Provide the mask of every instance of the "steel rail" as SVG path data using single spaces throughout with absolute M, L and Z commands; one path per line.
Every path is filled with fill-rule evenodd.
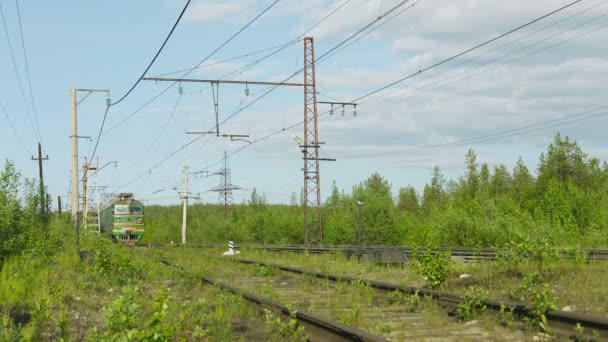
M 228 259 L 234 262 L 276 268 L 288 272 L 304 275 L 314 276 L 315 278 L 326 279 L 337 282 L 357 282 L 361 281 L 369 284 L 371 287 L 381 291 L 392 292 L 397 290 L 410 295 L 416 294 L 422 297 L 429 296 L 442 305 L 454 308 L 460 304 L 464 304 L 466 302 L 464 294 L 438 291 L 422 288 L 400 285 L 382 281 L 360 279 L 359 278 L 305 270 L 299 268 L 251 260 L 237 259 Z M 582 313 L 551 309 L 545 312 L 545 316 L 552 332 L 556 332 L 564 336 L 570 336 L 575 332 L 575 328 L 579 325 L 588 331 L 596 331 L 602 339 L 608 339 L 608 318 L 600 316 Z M 533 317 L 535 308 L 531 305 L 494 299 L 485 299 L 484 304 L 486 308 L 495 312 L 499 312 L 505 308 L 513 309 L 513 313 L 521 317 Z
M 338 322 L 324 318 L 320 316 L 306 311 L 296 310 L 295 317 L 301 325 L 305 327 L 305 333 L 314 340 L 327 341 L 357 341 L 384 342 L 389 341 L 382 337 L 375 335 L 354 327 L 348 326 Z M 241 296 L 246 299 L 262 307 L 269 307 L 280 313 L 288 318 L 292 315 L 292 309 L 275 300 L 263 297 L 250 292 L 246 292 L 239 288 L 203 275 L 201 280 L 206 283 L 217 286 L 230 292 L 235 295 Z M 183 267 L 172 263 L 166 260 L 160 262 L 166 266 L 175 267 L 181 270 L 187 270 Z

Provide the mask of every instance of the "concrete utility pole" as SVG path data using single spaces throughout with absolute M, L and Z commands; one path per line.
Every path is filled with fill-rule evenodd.
M 84 137 L 78 136 L 77 129 L 77 105 L 81 103 L 84 99 L 94 92 L 104 92 L 109 94 L 110 90 L 90 89 L 82 89 L 72 88 L 71 91 L 71 136 L 70 134 L 72 149 L 72 182 L 71 189 L 72 187 L 71 198 L 71 210 L 72 220 L 76 221 L 79 207 L 78 162 L 78 138 L 86 138 Z M 77 92 L 86 92 L 88 93 L 81 101 L 77 102 Z
M 188 187 L 188 166 L 184 166 L 184 192 L 179 196 L 183 201 L 183 211 L 182 232 L 181 230 L 182 236 L 182 244 L 185 244 L 187 240 L 186 238 L 187 228 L 187 215 L 188 199 L 190 198 L 199 199 L 200 197 L 199 195 L 195 196 L 189 196 Z
M 41 212 L 40 211 L 41 216 L 46 214 L 45 198 L 44 190 L 43 173 L 43 169 L 42 164 L 43 160 L 48 160 L 48 154 L 47 156 L 43 158 L 42 156 L 41 147 L 41 143 L 38 143 L 38 158 L 34 158 L 34 156 L 31 157 L 32 160 L 37 160 L 39 164 L 39 185 Z

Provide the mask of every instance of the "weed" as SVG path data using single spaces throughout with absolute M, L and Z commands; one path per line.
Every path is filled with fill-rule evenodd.
M 266 266 L 264 265 L 257 265 L 254 269 L 254 274 L 258 276 L 273 276 L 277 275 L 278 271 L 275 267 Z
M 356 290 L 358 294 L 364 297 L 367 302 L 367 303 L 371 303 L 373 300 L 376 294 L 376 292 L 371 286 L 368 282 L 363 281 L 360 279 L 358 279 L 352 282 L 352 283 Z
M 555 306 L 554 300 L 548 283 L 543 283 L 541 288 L 537 285 L 540 279 L 539 273 L 534 273 L 527 276 L 522 279 L 522 291 L 527 299 L 530 301 L 533 308 L 530 316 L 523 319 L 528 322 L 530 326 L 534 326 L 538 325 L 543 331 L 548 331 L 548 326 L 547 326 L 545 313 L 550 309 L 554 308 Z
M 62 307 L 60 313 L 59 321 L 60 337 L 60 341 L 70 341 L 70 326 L 65 309 L 65 308 Z
M 512 325 L 515 320 L 514 313 L 513 314 L 514 309 L 510 307 L 507 307 L 502 304 L 499 312 L 496 317 L 498 323 L 503 326 L 508 327 Z
M 43 335 L 45 331 L 49 329 L 51 317 L 51 313 L 48 300 L 43 299 L 39 301 L 35 301 L 32 309 L 30 312 L 32 316 L 32 329 L 33 327 L 31 338 L 33 340 L 40 340 L 44 339 Z
M 382 334 L 386 334 L 390 333 L 393 329 L 393 325 L 389 322 L 381 322 L 377 324 L 374 330 Z
M 413 261 L 411 265 L 414 271 L 425 279 L 427 288 L 434 289 L 439 288 L 445 281 L 448 277 L 451 271 L 451 261 L 449 252 L 437 252 L 433 254 L 427 249 L 422 255 L 415 250 L 412 256 Z
M 2 316 L 2 330 L 0 336 L 0 341 L 20 341 L 24 340 L 24 338 L 21 324 L 15 324 L 10 316 L 10 311 L 6 306 Z
M 274 284 L 272 280 L 270 280 L 261 285 L 260 290 L 262 295 L 266 297 L 275 297 L 276 295 L 276 291 L 274 287 Z
M 390 304 L 399 304 L 403 302 L 404 301 L 404 297 L 403 293 L 399 290 L 398 289 L 388 293 L 387 298 L 387 302 Z
M 420 299 L 420 296 L 418 291 L 413 292 L 415 293 L 403 298 L 405 299 L 406 311 L 411 312 L 419 312 L 422 308 L 422 303 Z
M 486 308 L 485 301 L 488 295 L 488 291 L 486 291 L 478 287 L 472 287 L 464 294 L 464 303 L 457 305 L 457 312 L 458 316 L 461 320 L 466 321 L 474 319 L 482 315 L 486 312 Z
M 360 324 L 361 318 L 361 311 L 360 304 L 358 303 L 353 303 L 352 307 L 344 314 L 340 320 L 341 323 L 351 326 L 356 326 Z
M 300 326 L 297 319 L 297 310 L 293 309 L 290 305 L 287 305 L 290 315 L 289 321 L 285 322 L 279 317 L 277 317 L 270 309 L 264 309 L 265 316 L 265 320 L 272 332 L 271 339 L 274 341 L 282 341 L 286 340 L 291 341 L 307 341 L 308 337 L 304 333 L 304 327 Z

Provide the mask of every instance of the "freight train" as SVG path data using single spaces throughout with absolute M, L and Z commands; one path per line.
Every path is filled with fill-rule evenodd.
M 143 236 L 145 231 L 144 214 L 144 206 L 142 202 L 135 200 L 132 193 L 119 193 L 112 201 L 105 205 L 101 211 L 100 223 L 101 229 L 101 233 L 125 244 L 132 245 L 140 240 Z

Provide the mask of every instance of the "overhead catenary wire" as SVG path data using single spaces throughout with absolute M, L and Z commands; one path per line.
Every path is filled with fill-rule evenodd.
M 342 155 L 336 157 L 345 159 L 354 158 L 386 157 L 423 152 L 447 147 L 458 146 L 462 144 L 469 143 L 484 142 L 528 133 L 582 121 L 606 115 L 608 114 L 608 106 L 603 106 L 597 108 L 564 116 L 562 117 L 515 128 L 475 137 L 460 140 L 452 142 L 422 146 L 410 149 L 399 151 L 360 154 Z M 593 115 L 592 113 L 602 111 Z
M 379 102 L 367 110 L 374 110 L 399 103 L 411 98 L 422 95 L 436 89 L 448 86 L 461 81 L 474 77 L 529 57 L 552 48 L 562 45 L 572 40 L 577 39 L 607 27 L 608 25 L 604 25 L 582 33 L 559 42 L 554 43 L 531 52 L 480 71 L 472 74 L 466 74 L 471 70 L 480 68 L 522 51 L 563 34 L 574 30 L 594 21 L 608 16 L 608 12 L 600 16 L 593 18 L 566 30 L 554 34 L 503 55 L 485 62 L 480 65 L 475 66 L 442 80 L 437 80 L 420 87 L 414 89 L 412 93 L 403 95 L 395 98 Z M 448 81 L 460 76 L 464 76 L 447 83 L 440 84 L 435 87 L 429 87 L 436 84 Z M 443 73 L 443 71 L 442 71 L 425 79 L 429 79 Z M 401 89 L 407 88 L 419 82 L 416 81 Z M 422 91 L 417 93 L 413 93 L 415 91 Z M 391 104 L 387 102 L 393 100 Z M 387 103 L 386 105 L 382 106 L 383 103 Z
M 171 83 L 158 94 L 149 100 L 137 110 L 126 118 L 122 120 L 118 123 L 112 126 L 108 131 L 109 131 L 115 128 L 126 121 L 130 118 L 153 102 L 162 95 L 170 89 L 182 79 L 183 79 L 188 75 L 194 70 L 205 62 L 235 38 L 247 28 L 256 21 L 278 3 L 281 0 L 275 0 L 261 12 L 257 16 L 250 20 L 247 24 L 242 27 L 235 33 L 193 67 L 184 73 L 178 80 Z
M 276 135 L 279 134 L 285 130 L 290 128 L 292 127 L 289 127 L 276 132 L 265 137 L 260 139 L 255 140 L 254 143 L 255 143 L 259 142 Z M 230 154 L 230 156 L 231 156 L 248 147 L 252 146 L 253 144 L 251 145 L 246 145 L 237 150 Z M 301 122 L 291 126 L 293 127 L 297 126 L 301 124 Z M 207 168 L 208 168 L 214 165 L 214 164 L 207 166 Z M 498 39 L 499 38 L 495 38 L 494 40 Z M 578 2 L 580 1 L 576 1 L 575 3 Z M 574 4 L 573 2 L 571 5 Z M 557 12 L 552 12 L 555 13 Z M 545 17 L 548 15 L 544 16 Z M 217 161 L 220 162 L 222 161 Z
M 110 104 L 109 106 L 113 106 L 119 103 L 125 99 L 135 88 L 141 81 L 145 75 L 152 66 L 164 48 L 166 44 L 172 35 L 175 29 L 181 20 L 189 5 L 192 0 L 188 0 L 184 6 L 181 12 L 164 41 L 153 58 L 139 78 L 136 81 L 126 93 L 118 100 Z
M 199 69 L 209 67 L 216 65 L 222 64 L 236 60 L 252 56 L 275 49 L 293 45 L 294 41 L 289 42 L 267 48 L 248 53 L 211 63 L 198 66 L 193 69 Z M 151 77 L 155 78 L 159 78 L 165 76 L 181 73 L 191 70 L 188 68 L 156 75 Z
M 26 146 L 23 141 L 21 137 L 13 124 L 11 119 L 2 102 L 1 100 L 0 102 L 0 106 L 10 126 L 18 140 L 20 144 L 29 154 L 33 154 Z
M 36 104 L 35 103 L 32 86 L 31 80 L 31 76 L 25 43 L 22 24 L 21 15 L 19 4 L 19 0 L 15 0 L 16 7 L 20 34 L 25 64 L 30 97 L 34 117 L 36 122 L 36 126 L 40 135 L 39 125 L 38 124 Z M 42 136 L 39 136 L 39 139 L 42 140 Z
M 421 0 L 417 0 L 409 6 L 403 9 L 396 13 L 391 17 L 386 20 L 370 30 L 361 35 L 355 39 L 349 42 L 345 45 L 329 54 L 328 54 L 326 58 L 330 58 L 334 55 L 342 51 L 375 31 L 390 22 L 403 13 L 418 4 Z
M 2 17 L 3 25 L 12 60 L 13 68 L 15 72 L 17 79 L 21 95 L 25 108 L 27 116 L 36 138 L 40 143 L 41 139 L 40 131 L 36 117 L 32 118 L 32 114 L 30 113 L 29 106 L 27 102 L 24 90 L 22 85 L 21 78 L 17 65 L 15 57 L 14 50 L 10 38 L 3 9 L 0 2 L 0 16 Z
M 263 141 L 279 134 L 285 131 L 298 126 L 304 122 L 301 121 L 292 125 L 265 136 L 252 142 L 252 144 L 246 145 L 236 150 L 227 156 L 229 157 L 240 152 L 245 149 L 250 147 L 259 142 Z M 535 52 L 534 53 L 540 52 L 572 40 L 583 36 L 590 33 L 595 32 L 608 26 L 608 25 L 605 25 L 566 40 L 546 47 L 542 49 Z M 604 114 L 595 115 L 591 117 L 572 120 L 565 123 L 561 123 L 553 125 L 549 127 L 542 128 L 540 129 L 545 129 L 561 125 L 579 121 L 585 120 L 596 117 L 606 115 Z M 576 1 L 557 10 L 550 12 L 550 14 L 554 14 L 580 1 Z M 224 159 L 221 159 L 207 166 L 202 170 L 205 170 L 221 162 Z M 362 96 L 356 99 L 349 102 L 355 102 L 359 99 L 363 98 L 365 96 Z M 319 115 L 320 116 L 326 115 L 330 111 L 326 111 L 326 112 Z M 530 24 L 530 23 L 519 26 L 522 28 Z M 386 89 L 386 85 L 379 89 Z M 545 15 L 540 18 L 545 18 L 549 16 Z M 541 20 L 537 18 L 534 22 Z M 511 33 L 515 32 L 514 30 L 510 30 Z M 539 129 L 535 129 L 534 131 L 541 130 Z M 529 56 L 529 54 L 521 58 Z M 500 36 L 506 36 L 504 34 Z M 496 41 L 496 38 L 492 39 Z M 457 58 L 453 57 L 452 59 Z
M 608 0 L 606 0 L 595 5 L 584 9 L 559 20 L 513 40 L 493 48 L 481 54 L 459 62 L 443 70 L 422 79 L 418 79 L 411 83 L 399 88 L 382 94 L 377 98 L 381 98 L 403 89 L 408 88 L 420 82 L 436 77 L 445 73 L 462 65 L 478 59 L 498 50 L 534 35 L 540 32 L 564 22 L 574 17 L 608 3 Z M 501 59 L 507 56 L 526 49 L 522 48 L 479 65 L 470 68 L 460 73 L 463 74 L 473 69 L 478 68 Z M 423 89 L 433 84 L 438 84 L 441 80 L 438 80 L 418 88 L 416 90 Z M 570 31 L 596 19 L 593 19 L 580 25 L 578 25 L 566 31 Z M 526 48 L 529 47 L 546 40 L 545 39 L 527 46 Z M 548 38 L 549 39 L 559 35 L 559 33 Z M 459 75 L 454 75 L 446 79 L 450 79 Z M 366 103 L 365 100 L 362 105 Z M 377 106 L 372 108 L 378 108 Z
M 352 102 L 356 102 L 386 89 L 422 73 L 437 67 L 468 53 L 478 49 L 502 38 L 533 24 L 570 7 L 584 0 L 576 0 L 557 9 L 541 16 L 535 19 L 508 31 L 491 39 L 477 45 L 445 59 L 430 66 L 422 69 L 417 72 L 401 78 L 382 87 L 372 91 L 351 101 Z
M 90 156 L 89 160 L 92 160 L 95 156 L 96 151 L 102 134 L 110 107 L 115 105 L 123 101 L 135 88 L 140 82 L 160 54 L 177 26 L 189 5 L 192 0 L 188 0 L 186 3 L 179 16 L 163 43 L 151 61 L 142 74 L 139 78 L 125 94 L 118 100 L 112 103 L 108 100 L 109 103 L 107 104 L 100 129 L 95 144 L 92 155 Z
M 369 23 L 362 28 L 357 31 L 323 54 L 316 58 L 315 63 L 317 65 L 326 58 L 326 56 L 334 51 L 374 24 L 392 13 L 405 4 L 411 0 L 403 0 L 388 11 L 382 15 L 374 19 Z M 282 84 L 287 82 L 297 75 L 303 72 L 305 68 L 301 68 L 295 72 L 282 81 L 277 85 L 273 86 L 256 99 L 240 109 L 237 112 L 233 113 L 220 122 L 220 126 L 225 123 L 246 109 L 250 107 L 271 93 L 275 90 Z

